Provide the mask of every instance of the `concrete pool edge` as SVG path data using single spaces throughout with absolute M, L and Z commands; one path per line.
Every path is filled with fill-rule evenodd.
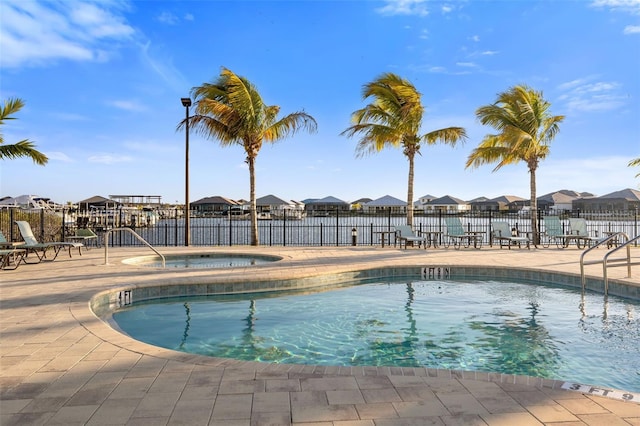
M 206 251 L 201 252 L 192 252 L 188 254 L 172 254 L 164 255 L 165 261 L 169 262 L 176 259 L 200 259 L 204 258 L 215 259 L 230 257 L 231 258 L 244 259 L 255 258 L 264 261 L 260 263 L 278 262 L 285 259 L 281 256 L 233 252 Z M 123 259 L 122 263 L 126 265 L 161 268 L 161 266 L 154 265 L 162 260 L 159 255 L 144 255 Z M 239 266 L 229 266 L 230 268 Z M 246 267 L 242 265 L 238 267 Z
M 275 280 L 267 279 L 249 281 L 245 278 L 235 278 L 209 277 L 208 282 L 200 284 L 182 283 L 171 280 L 164 284 L 162 279 L 149 283 L 140 283 L 129 286 L 124 285 L 97 293 L 89 301 L 89 310 L 93 317 L 84 321 L 77 317 L 81 312 L 71 312 L 92 333 L 120 347 L 140 353 L 170 360 L 201 365 L 244 368 L 263 372 L 276 371 L 299 372 L 303 374 L 419 376 L 449 379 L 474 380 L 552 389 L 556 390 L 585 392 L 619 400 L 640 402 L 640 394 L 636 393 L 555 379 L 475 371 L 434 369 L 421 367 L 329 367 L 292 364 L 273 364 L 212 357 L 184 353 L 158 347 L 138 341 L 114 329 L 108 322 L 108 317 L 113 310 L 134 300 L 145 300 L 181 296 L 298 290 L 316 290 L 337 285 L 341 282 L 368 279 L 395 277 L 428 277 L 434 275 L 451 274 L 453 278 L 516 279 L 540 283 L 547 282 L 557 285 L 581 289 L 581 278 L 575 274 L 534 268 L 500 267 L 455 264 L 443 266 L 417 265 L 406 265 L 390 267 L 363 268 L 344 272 L 312 274 L 306 277 Z M 640 300 L 640 287 L 612 278 L 609 282 L 609 292 L 619 296 Z M 596 278 L 587 277 L 587 290 L 603 293 L 603 283 Z M 105 331 L 110 336 L 102 336 Z

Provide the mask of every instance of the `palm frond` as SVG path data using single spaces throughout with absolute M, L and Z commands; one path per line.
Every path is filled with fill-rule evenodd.
M 48 157 L 36 149 L 34 143 L 27 140 L 23 140 L 16 143 L 7 145 L 0 145 L 0 159 L 14 159 L 22 157 L 30 157 L 36 165 L 45 165 L 48 161 Z

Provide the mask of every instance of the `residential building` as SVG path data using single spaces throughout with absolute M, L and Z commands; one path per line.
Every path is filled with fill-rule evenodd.
M 379 198 L 363 204 L 363 213 L 380 213 L 382 212 L 394 214 L 406 214 L 407 205 L 406 201 L 404 201 L 386 194 L 385 196 Z
M 573 209 L 575 210 L 601 212 L 623 211 L 634 210 L 640 210 L 640 191 L 634 189 L 629 188 L 618 191 L 598 197 L 586 197 L 577 199 L 573 201 Z

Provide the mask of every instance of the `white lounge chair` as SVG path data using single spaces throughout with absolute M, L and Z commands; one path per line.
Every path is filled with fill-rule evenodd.
M 585 218 L 571 218 L 569 219 L 571 234 L 576 236 L 575 238 L 577 242 L 579 249 L 580 247 L 579 242 L 581 241 L 585 243 L 585 246 L 590 246 L 596 244 L 600 241 L 604 240 L 607 237 L 599 237 L 590 235 L 587 229 L 587 224 Z
M 528 237 L 520 235 L 516 228 L 511 228 L 508 222 L 500 221 L 495 221 L 491 223 L 492 231 L 492 239 L 498 241 L 501 249 L 505 244 L 510 250 L 512 245 L 517 245 L 521 248 L 523 243 L 526 244 L 527 249 L 530 249 L 530 241 Z
M 425 250 L 427 245 L 427 238 L 416 235 L 412 230 L 411 226 L 407 225 L 400 225 L 394 227 L 398 235 L 397 238 L 400 244 L 400 248 L 402 248 L 403 241 L 404 243 L 405 251 L 409 242 L 412 246 L 416 243 L 419 245 L 417 246 L 424 245 Z
M 76 247 L 81 256 L 81 249 L 84 245 L 82 243 L 74 242 L 50 242 L 40 243 L 35 237 L 29 223 L 25 221 L 15 221 L 18 227 L 25 244 L 18 246 L 22 249 L 25 249 L 27 253 L 35 253 L 39 261 L 30 263 L 38 263 L 44 260 L 53 261 L 63 248 L 68 248 L 70 258 L 71 256 L 71 250 Z M 52 250 L 54 254 L 53 258 L 47 259 L 47 251 Z

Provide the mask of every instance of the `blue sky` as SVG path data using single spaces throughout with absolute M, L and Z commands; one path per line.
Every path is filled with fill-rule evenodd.
M 475 169 L 463 168 L 469 154 L 492 129 L 477 123 L 475 109 L 494 102 L 497 94 L 516 84 L 526 84 L 544 93 L 553 114 L 567 115 L 548 157 L 538 168 L 538 195 L 562 189 L 591 192 L 600 195 L 626 188 L 638 188 L 637 170 L 626 166 L 631 159 L 640 157 L 640 0 L 550 1 L 184 1 L 69 1 L 1 0 L 0 5 L 0 98 L 19 97 L 27 104 L 2 130 L 6 144 L 28 137 L 51 159 L 44 168 L 26 159 L 0 161 L 0 196 L 35 194 L 63 203 L 100 195 L 160 195 L 165 203 L 184 202 L 185 136 L 175 128 L 186 112 L 179 99 L 189 95 L 191 88 L 217 78 L 223 66 L 254 82 L 267 104 L 280 105 L 282 114 L 303 110 L 317 119 L 318 131 L 314 134 L 301 133 L 261 149 L 257 161 L 257 197 L 272 194 L 284 199 L 320 198 L 331 195 L 346 201 L 390 195 L 406 200 L 408 165 L 400 149 L 390 149 L 360 159 L 355 156 L 356 141 L 339 135 L 350 125 L 350 113 L 364 106 L 362 86 L 388 71 L 410 80 L 424 96 L 424 132 L 450 126 L 464 126 L 470 138 L 461 146 L 425 146 L 415 165 L 415 197 L 450 195 L 464 199 L 513 195 L 529 198 L 529 176 L 525 165 L 508 166 L 494 173 L 491 165 Z M 216 195 L 237 199 L 249 197 L 249 179 L 242 147 L 222 148 L 216 141 L 190 135 L 190 200 Z

